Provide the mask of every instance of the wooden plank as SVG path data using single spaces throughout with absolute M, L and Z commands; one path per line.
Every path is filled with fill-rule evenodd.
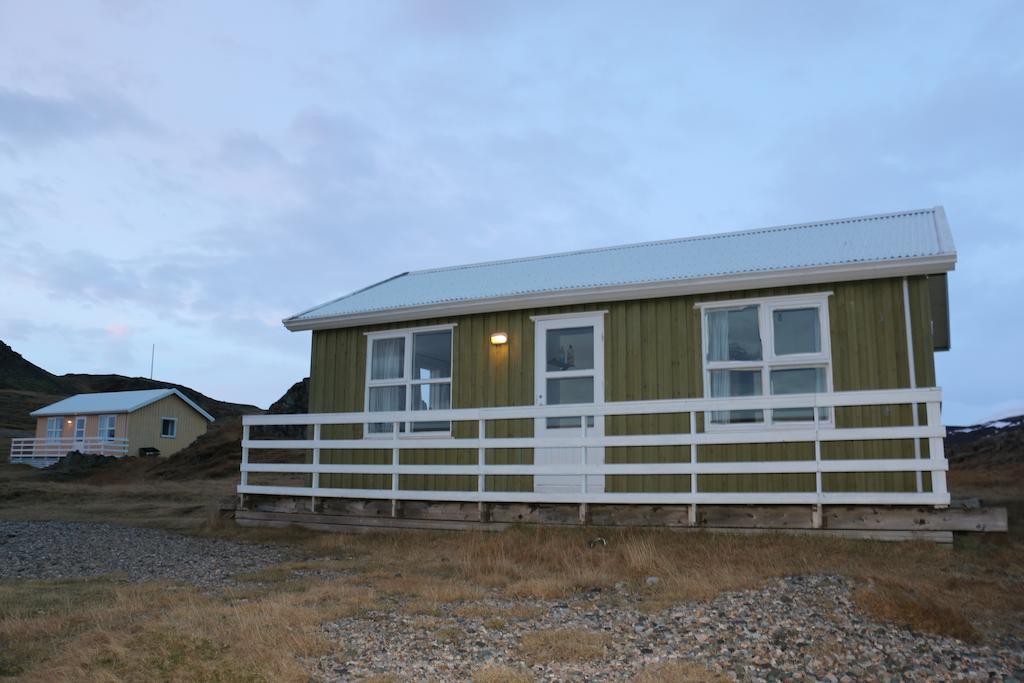
M 842 529 L 917 530 L 971 531 L 976 532 L 1004 532 L 1008 530 L 1007 512 L 1005 508 L 949 509 L 854 506 L 856 507 L 825 507 L 825 524 L 827 528 Z
M 477 521 L 430 520 L 401 517 L 393 518 L 389 516 L 381 518 L 339 515 L 322 515 L 307 513 L 278 513 L 241 511 L 236 513 L 235 520 L 239 525 L 254 527 L 258 526 L 283 527 L 295 526 L 326 531 L 377 531 L 398 530 L 499 531 L 509 528 L 511 524 L 493 523 L 481 523 Z
M 248 527 L 297 527 L 336 532 L 375 532 L 409 530 L 455 531 L 502 531 L 513 527 L 511 523 L 468 521 L 464 522 L 443 520 L 421 520 L 405 518 L 378 518 L 306 513 L 266 512 L 238 510 L 235 514 L 236 524 Z M 838 530 L 830 529 L 759 529 L 737 528 L 697 528 L 682 526 L 663 527 L 678 532 L 747 534 L 758 534 L 771 533 L 793 535 L 813 534 L 826 536 L 857 539 L 891 541 L 921 540 L 950 545 L 953 541 L 953 531 Z M 592 527 L 598 532 L 601 527 Z
M 812 528 L 812 517 L 810 508 L 803 506 L 723 506 L 703 505 L 698 508 L 698 526 L 705 526 L 726 528 Z
M 1005 508 L 952 508 L 946 509 L 867 506 L 826 506 L 823 514 L 824 528 L 832 531 L 869 532 L 1007 532 L 1007 514 Z M 814 529 L 809 506 L 785 505 L 703 505 L 698 508 L 697 527 L 725 529 Z M 689 526 L 689 505 L 616 505 L 594 504 L 589 507 L 589 525 L 597 527 L 666 527 Z M 537 503 L 491 503 L 485 519 L 498 524 L 526 524 L 581 525 L 578 505 Z M 480 523 L 480 506 L 476 503 L 404 501 L 402 519 L 424 522 Z M 317 517 L 342 517 L 348 519 L 389 519 L 391 514 L 390 500 L 322 499 Z M 302 496 L 254 496 L 249 498 L 246 512 L 272 515 L 309 514 L 310 498 Z
M 689 505 L 671 506 L 639 505 L 603 505 L 591 504 L 590 508 L 591 524 L 595 526 L 688 526 Z
M 530 524 L 579 525 L 578 505 L 572 504 L 490 503 L 490 519 L 496 523 L 523 524 Z

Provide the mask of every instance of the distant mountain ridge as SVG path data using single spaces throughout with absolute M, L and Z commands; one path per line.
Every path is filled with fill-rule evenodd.
M 239 404 L 216 400 L 193 389 L 182 385 L 139 377 L 129 377 L 113 374 L 103 375 L 77 374 L 55 375 L 30 362 L 4 342 L 0 340 L 0 430 L 31 430 L 36 422 L 28 414 L 41 407 L 75 394 L 84 393 L 170 388 L 176 388 L 217 419 L 264 411 L 253 405 Z
M 945 440 L 946 454 L 950 462 L 970 466 L 978 464 L 996 464 L 1014 462 L 1024 462 L 1024 415 L 999 419 L 976 425 L 964 426 L 948 426 Z

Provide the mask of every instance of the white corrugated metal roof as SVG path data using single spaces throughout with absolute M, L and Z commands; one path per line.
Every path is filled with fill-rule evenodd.
M 875 264 L 885 264 L 889 274 L 898 274 L 896 267 L 931 259 L 947 264 L 936 271 L 952 269 L 956 254 L 942 207 L 920 210 L 686 238 L 403 273 L 291 317 L 283 322 L 291 329 L 309 329 L 323 323 L 360 324 L 370 321 L 374 314 L 401 310 L 415 316 L 416 309 L 430 308 L 430 314 L 445 314 L 444 304 L 493 301 L 497 311 L 512 300 L 561 291 L 565 295 L 656 283 L 719 282 L 726 291 L 730 280 L 739 281 L 750 275 L 814 270 L 848 272 Z
M 39 409 L 30 414 L 35 417 L 92 414 L 110 414 L 132 412 L 171 395 L 176 395 L 211 422 L 215 419 L 181 392 L 173 388 L 163 389 L 90 393 L 75 395 Z

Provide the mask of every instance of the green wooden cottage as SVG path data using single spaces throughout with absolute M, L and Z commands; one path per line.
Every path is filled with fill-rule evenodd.
M 699 506 L 794 506 L 813 511 L 813 526 L 822 526 L 828 506 L 948 506 L 935 354 L 950 347 L 946 273 L 954 269 L 956 253 L 943 208 L 935 208 L 402 273 L 284 320 L 291 331 L 312 331 L 309 415 L 247 417 L 240 491 L 246 499 L 299 499 L 336 509 L 413 510 L 479 510 L 482 519 L 526 520 L 553 506 L 569 506 L 587 520 L 599 507 L 611 516 L 680 513 L 680 523 L 700 523 Z M 307 438 L 260 440 L 250 429 L 270 425 L 308 425 Z M 258 450 L 302 449 L 305 462 L 277 463 L 254 457 Z M 306 474 L 305 480 L 280 484 L 281 473 Z

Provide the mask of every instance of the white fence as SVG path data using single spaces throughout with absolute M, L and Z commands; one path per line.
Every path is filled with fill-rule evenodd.
M 645 504 L 788 504 L 949 505 L 940 410 L 941 390 L 931 388 L 721 399 L 689 399 L 428 411 L 244 416 L 240 494 L 252 494 L 369 499 L 498 502 Z M 579 436 L 503 438 L 486 437 L 487 421 L 560 417 L 671 414 L 689 414 L 690 432 L 613 436 L 587 434 L 585 424 Z M 698 491 L 698 474 L 770 474 L 774 473 L 815 473 L 815 492 L 763 493 L 714 493 Z M 839 428 L 818 421 L 820 408 L 911 405 L 915 413 L 922 403 L 927 409 L 927 425 Z M 697 447 L 709 444 L 814 443 L 814 460 L 698 463 Z M 814 422 L 785 425 L 754 425 L 697 433 L 697 414 L 726 410 L 764 410 L 813 407 Z M 822 460 L 822 442 L 901 440 L 928 439 L 927 457 L 922 457 L 915 440 L 915 458 Z M 823 492 L 822 474 L 869 472 L 916 472 L 916 492 Z M 658 493 L 620 493 L 587 491 L 587 477 L 599 475 L 690 475 L 691 491 Z M 587 464 L 587 449 L 631 446 L 689 446 L 689 462 L 634 464 Z M 581 475 L 583 482 L 578 492 L 549 493 L 485 490 L 485 475 Z M 487 449 L 522 449 L 579 447 L 578 465 L 502 465 L 486 463 Z M 477 421 L 477 438 L 417 438 L 398 433 L 399 423 L 422 421 Z M 476 491 L 400 490 L 399 475 L 476 475 Z M 479 457 L 474 465 L 416 465 L 399 463 L 402 450 L 475 449 Z M 391 451 L 391 464 L 326 464 L 319 461 L 323 449 L 369 449 Z M 387 438 L 349 439 L 321 439 L 322 425 L 359 425 L 391 422 L 394 430 Z M 384 489 L 321 487 L 320 476 L 326 474 L 390 474 L 391 488 Z M 255 449 L 299 449 L 312 451 L 311 463 L 251 463 L 249 455 Z M 313 439 L 253 439 L 249 432 L 253 426 L 313 425 Z M 309 486 L 250 485 L 249 473 L 299 473 L 311 475 Z M 922 472 L 931 472 L 932 491 L 923 491 Z
M 55 439 L 41 438 L 16 438 L 11 440 L 10 462 L 43 467 L 51 465 L 63 458 L 71 451 L 117 457 L 122 457 L 128 455 L 128 442 L 127 438 L 105 439 L 97 437 L 87 437 L 82 439 L 66 438 Z

